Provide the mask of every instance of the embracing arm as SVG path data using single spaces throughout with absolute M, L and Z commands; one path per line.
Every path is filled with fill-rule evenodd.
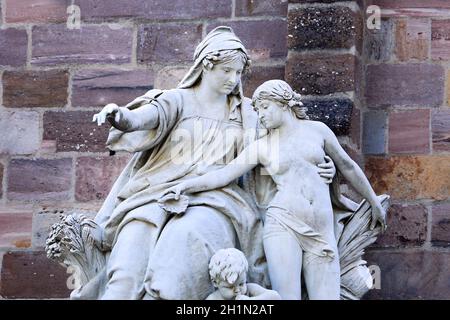
M 372 206 L 372 218 L 371 229 L 373 229 L 377 221 L 381 223 L 384 229 L 385 223 L 385 213 L 378 198 L 365 175 L 361 169 L 342 148 L 333 132 L 325 125 L 321 124 L 320 129 L 324 135 L 325 145 L 325 151 L 333 160 L 336 166 L 345 178 Z
M 211 190 L 228 185 L 229 183 L 238 178 L 255 167 L 255 166 L 259 164 L 258 155 L 258 147 L 259 139 L 246 147 L 239 155 L 239 156 L 223 168 L 209 172 L 201 176 L 183 181 L 183 182 L 167 190 L 166 193 L 174 192 L 178 196 L 181 192 L 193 193 L 207 190 Z

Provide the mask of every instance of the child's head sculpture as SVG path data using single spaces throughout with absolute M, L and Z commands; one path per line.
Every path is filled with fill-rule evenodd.
M 253 95 L 252 102 L 254 108 L 258 113 L 261 123 L 268 129 L 274 129 L 278 127 L 282 124 L 283 118 L 285 116 L 284 111 L 288 111 L 289 114 L 300 120 L 305 120 L 310 119 L 306 113 L 307 109 L 303 105 L 301 101 L 301 95 L 294 91 L 285 81 L 279 80 L 270 80 L 265 82 L 256 89 Z
M 234 248 L 230 248 L 226 249 L 221 249 L 216 252 L 211 259 L 209 265 L 209 273 L 214 286 L 215 286 L 225 300 L 234 300 L 239 295 L 245 295 L 247 292 L 247 286 L 246 282 L 247 278 L 248 264 L 247 260 L 242 252 Z

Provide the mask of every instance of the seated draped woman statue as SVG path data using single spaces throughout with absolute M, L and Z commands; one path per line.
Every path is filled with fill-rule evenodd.
M 248 261 L 248 280 L 269 289 L 270 285 L 262 239 L 264 212 L 273 194 L 273 181 L 256 168 L 242 178 L 231 182 L 225 186 L 191 195 L 182 215 L 176 209 L 164 208 L 158 201 L 168 189 L 188 179 L 200 176 L 223 167 L 240 153 L 246 145 L 264 134 L 250 99 L 243 97 L 241 77 L 251 62 L 243 44 L 230 28 L 221 26 L 211 31 L 195 49 L 193 65 L 176 89 L 164 91 L 153 89 L 123 107 L 108 103 L 93 119 L 101 126 L 108 120 L 112 125 L 106 146 L 113 151 L 124 151 L 135 153 L 116 181 L 93 221 L 79 214 L 63 217 L 61 222 L 53 226 L 46 247 L 48 257 L 74 269 L 77 284 L 71 294 L 71 299 L 204 299 L 214 291 L 208 272 L 209 261 L 216 251 L 226 248 L 237 248 L 244 253 Z M 346 224 L 358 213 L 370 220 L 363 206 L 344 198 L 338 191 L 334 163 L 325 156 L 315 168 L 315 174 L 337 192 L 335 204 L 344 220 L 336 220 L 337 236 L 345 234 L 344 219 Z M 353 241 L 355 237 L 364 236 L 361 246 L 356 246 L 358 253 L 352 251 L 343 278 L 351 272 L 351 279 L 360 274 L 367 278 L 361 257 L 364 246 L 374 241 L 379 228 L 367 235 L 363 226 L 359 229 L 352 228 L 346 241 Z M 345 291 L 343 298 L 359 298 L 367 289 L 364 281 Z

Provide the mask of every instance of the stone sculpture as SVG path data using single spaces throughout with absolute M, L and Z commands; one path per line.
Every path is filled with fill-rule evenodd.
M 218 27 L 210 32 L 198 46 L 194 54 L 194 64 L 177 88 L 165 91 L 151 90 L 123 107 L 108 103 L 93 119 L 100 125 L 108 121 L 112 124 L 107 143 L 109 150 L 133 152 L 134 156 L 123 170 L 94 220 L 78 215 L 67 217 L 54 227 L 47 244 L 48 257 L 81 270 L 80 286 L 70 294 L 72 299 L 205 299 L 215 291 L 208 274 L 208 263 L 216 251 L 226 248 L 240 248 L 248 261 L 247 280 L 264 288 L 271 286 L 263 245 L 263 220 L 271 217 L 265 213 L 275 194 L 273 177 L 265 173 L 258 164 L 241 179 L 213 189 L 180 196 L 181 200 L 174 197 L 173 188 L 188 180 L 223 168 L 245 148 L 267 134 L 252 106 L 252 101 L 242 95 L 241 75 L 250 64 L 246 49 L 230 27 Z M 369 226 L 381 218 L 382 209 L 372 194 L 364 194 L 372 206 L 364 201 L 359 205 L 341 195 L 333 162 L 322 153 L 322 158 L 316 157 L 307 174 L 299 176 L 297 180 L 314 179 L 325 190 L 330 186 L 334 217 L 333 229 L 337 240 L 326 239 L 339 254 L 340 264 L 340 296 L 344 299 L 359 299 L 369 288 L 370 275 L 362 257 L 364 248 L 375 240 L 382 227 L 379 223 L 373 230 Z M 379 199 L 386 209 L 388 196 Z M 314 295 L 310 298 L 328 298 L 328 296 Z M 342 170 L 342 164 L 338 161 L 338 169 Z

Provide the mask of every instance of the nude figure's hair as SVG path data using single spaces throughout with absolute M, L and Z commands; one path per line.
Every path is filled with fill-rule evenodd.
M 212 281 L 216 284 L 223 281 L 233 285 L 240 275 L 247 273 L 248 269 L 248 263 L 246 258 L 242 252 L 234 248 L 229 248 L 227 249 L 221 249 L 216 252 L 212 257 L 209 264 L 209 273 Z
M 241 50 L 237 49 L 233 49 L 229 50 L 222 50 L 213 52 L 206 55 L 202 62 L 205 67 L 210 70 L 212 69 L 214 65 L 231 62 L 232 61 L 239 60 L 243 63 L 244 67 L 243 71 L 247 71 L 250 67 L 251 61 L 249 57 L 246 53 Z
M 301 95 L 294 91 L 289 84 L 284 81 L 280 80 L 270 80 L 265 82 L 256 89 L 253 95 L 252 100 L 253 107 L 256 108 L 256 102 L 269 99 L 277 102 L 288 107 L 292 111 L 296 118 L 303 120 L 309 119 L 307 113 L 307 108 L 303 106 L 303 104 L 301 101 Z

